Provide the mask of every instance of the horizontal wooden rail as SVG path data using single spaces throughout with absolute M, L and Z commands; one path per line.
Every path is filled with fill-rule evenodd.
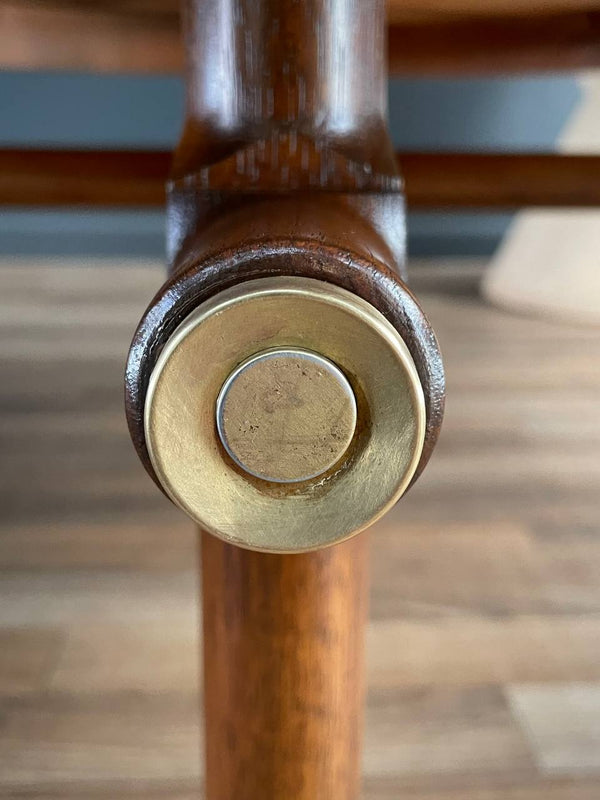
M 389 70 L 392 75 L 406 74 L 441 75 L 450 74 L 481 75 L 526 73 L 579 70 L 600 66 L 600 20 L 598 14 L 575 13 L 562 15 L 503 19 L 470 19 L 389 27 Z
M 600 156 L 591 155 L 537 154 L 409 153 L 398 155 L 401 172 L 405 179 L 408 204 L 413 207 L 426 208 L 514 208 L 538 206 L 551 207 L 589 207 L 600 206 Z
M 130 207 L 161 206 L 165 201 L 164 183 L 171 164 L 172 153 L 165 151 L 120 151 L 0 149 L 0 204 L 23 206 L 104 206 Z
M 515 208 L 531 206 L 556 206 L 589 207 L 600 206 L 600 155 L 431 153 L 398 153 L 400 168 L 405 178 L 408 203 L 412 208 Z M 159 151 L 57 151 L 0 149 L 0 204 L 6 206 L 160 207 L 164 202 L 164 181 L 169 169 L 171 153 Z
M 528 0 L 524 2 L 520 0 L 465 0 L 387 0 L 387 14 L 389 22 L 396 24 L 415 19 L 430 21 L 439 21 L 445 19 L 484 18 L 493 18 L 511 16 L 519 17 L 566 12 L 599 10 L 600 6 L 599 0 Z M 64 0 L 54 0 L 54 2 L 64 2 Z M 170 0 L 161 0 L 162 3 Z M 101 0 L 106 2 L 111 0 Z
M 532 0 L 526 3 L 513 0 L 428 0 L 392 0 L 388 3 L 389 35 L 389 64 L 391 74 L 447 74 L 514 73 L 536 71 L 575 70 L 600 66 L 600 0 Z M 86 70 L 101 72 L 183 72 L 183 49 L 179 28 L 178 4 L 168 0 L 47 0 L 0 0 L 0 67 L 13 69 Z

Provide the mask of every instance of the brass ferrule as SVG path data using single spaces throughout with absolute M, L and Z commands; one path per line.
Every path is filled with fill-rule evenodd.
M 274 277 L 245 282 L 218 294 L 196 308 L 169 338 L 151 373 L 145 404 L 145 437 L 153 468 L 165 491 L 188 515 L 217 536 L 247 548 L 272 552 L 300 552 L 327 546 L 352 536 L 384 514 L 408 488 L 419 462 L 425 437 L 426 417 L 424 395 L 412 357 L 397 330 L 369 303 L 344 289 L 314 279 L 295 277 Z

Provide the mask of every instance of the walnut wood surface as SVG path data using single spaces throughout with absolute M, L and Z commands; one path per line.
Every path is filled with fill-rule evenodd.
M 600 155 L 532 153 L 398 153 L 399 168 L 404 178 L 409 208 L 490 208 L 507 209 L 531 206 L 548 207 L 588 207 L 600 206 Z
M 191 0 L 184 4 L 187 51 L 186 119 L 167 186 L 167 250 L 171 275 L 150 304 L 134 336 L 126 369 L 126 408 L 132 439 L 149 473 L 155 477 L 148 458 L 143 421 L 147 384 L 158 355 L 177 325 L 202 301 L 229 286 L 262 276 L 291 275 L 316 278 L 342 286 L 372 303 L 394 324 L 413 356 L 425 397 L 427 430 L 417 475 L 429 458 L 442 422 L 445 379 L 438 346 L 428 321 L 401 279 L 404 267 L 404 215 L 401 185 L 387 128 L 384 11 L 383 1 L 337 0 L 232 0 L 219 6 Z M 366 540 L 363 536 L 321 552 L 290 556 L 255 554 L 203 535 L 203 566 L 207 800 L 312 800 L 316 798 L 357 799 L 359 791 L 362 687 L 362 639 L 366 609 Z
M 203 533 L 202 542 L 206 739 L 207 757 L 206 791 L 208 798 L 313 800 L 318 797 L 356 800 L 359 795 L 360 747 L 363 710 L 363 631 L 367 607 L 367 534 L 312 554 L 284 556 L 250 553 Z
M 401 152 L 396 154 L 400 170 L 404 178 L 407 202 L 410 208 L 516 208 L 530 206 L 554 206 L 591 207 L 600 205 L 600 156 L 545 153 L 421 153 Z M 21 149 L 0 149 L 0 204 L 16 206 L 69 206 L 160 207 L 165 203 L 165 182 L 172 158 L 171 153 L 158 151 L 92 151 Z
M 419 22 L 389 28 L 389 70 L 391 75 L 445 75 L 452 74 L 481 75 L 533 73 L 589 69 L 600 65 L 600 17 L 598 13 L 566 13 L 555 15 L 541 14 L 535 17 L 530 3 L 523 3 L 522 8 L 528 16 L 516 17 L 483 18 L 465 16 L 450 20 L 433 19 L 428 23 Z
M 427 417 L 425 442 L 414 481 L 422 472 L 430 457 L 438 437 L 443 417 L 445 381 L 439 348 L 434 332 L 415 298 L 400 278 L 394 266 L 385 266 L 390 254 L 375 230 L 357 215 L 344 195 L 341 209 L 333 193 L 314 192 L 302 203 L 299 197 L 263 199 L 266 209 L 260 208 L 255 196 L 252 205 L 245 204 L 235 215 L 230 212 L 208 228 L 198 232 L 175 265 L 175 271 L 157 294 L 144 315 L 133 338 L 126 371 L 126 409 L 132 439 L 149 474 L 155 479 L 145 443 L 143 413 L 148 381 L 157 357 L 164 344 L 180 323 L 194 308 L 217 292 L 243 281 L 262 277 L 298 275 L 332 283 L 358 295 L 381 311 L 400 333 L 413 357 L 424 392 Z M 372 211 L 374 198 L 359 195 L 350 199 L 360 203 L 366 198 Z M 348 229 L 353 232 L 352 241 L 347 241 Z M 398 214 L 399 208 L 393 204 L 390 210 Z
M 155 478 L 144 440 L 143 417 L 147 383 L 159 351 L 182 319 L 211 294 L 243 280 L 274 275 L 297 275 L 329 281 L 358 294 L 379 309 L 399 331 L 413 356 L 424 390 L 427 413 L 426 439 L 417 473 L 428 463 L 443 417 L 444 380 L 439 348 L 429 323 L 402 281 L 404 256 L 404 213 L 401 186 L 387 128 L 382 5 L 345 0 L 343 7 L 311 0 L 302 4 L 264 0 L 262 5 L 241 1 L 235 15 L 215 14 L 212 7 L 190 1 L 185 6 L 189 45 L 185 124 L 167 189 L 167 248 L 172 275 L 150 305 L 134 336 L 126 373 L 126 407 L 133 441 L 148 471 Z M 247 33 L 242 42 L 234 19 L 242 19 Z M 314 41 L 301 36 L 304 29 L 316 32 Z M 222 52 L 215 43 L 228 43 Z
M 476 4 L 469 0 L 386 0 L 388 22 L 397 23 L 417 19 L 431 22 L 445 19 L 484 18 L 494 18 L 510 16 L 520 17 L 578 11 L 590 11 L 600 9 L 600 0 L 530 0 L 526 3 L 516 0 L 479 0 Z
M 165 204 L 165 181 L 168 175 L 172 158 L 172 152 L 144 151 L 42 150 L 36 149 L 1 149 L 0 154 L 0 202 L 7 205 L 86 206 L 159 206 Z
M 474 4 L 463 0 L 444 5 L 430 0 L 423 5 L 415 0 L 411 3 L 395 2 L 388 5 L 389 35 L 389 66 L 391 74 L 486 73 L 588 69 L 600 65 L 600 35 L 597 18 L 600 7 L 598 0 L 557 0 L 553 2 L 521 3 L 510 0 Z M 184 54 L 181 41 L 178 5 L 171 0 L 132 2 L 74 2 L 67 0 L 40 3 L 33 0 L 0 0 L 0 66 L 11 69 L 86 70 L 101 72 L 182 72 L 184 67 Z

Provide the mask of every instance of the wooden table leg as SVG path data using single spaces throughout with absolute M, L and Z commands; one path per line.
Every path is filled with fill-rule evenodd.
M 359 796 L 363 700 L 363 637 L 368 598 L 367 581 L 368 535 L 364 534 L 325 550 L 298 555 L 278 555 L 253 552 L 227 544 L 208 534 L 201 534 L 204 616 L 204 686 L 206 725 L 207 800 L 256 800 L 260 798 L 311 800 L 322 798 L 353 800 Z
M 367 537 L 358 533 L 389 509 L 422 471 L 436 441 L 443 413 L 444 379 L 437 341 L 420 307 L 403 282 L 404 229 L 402 189 L 387 128 L 383 0 L 187 0 L 188 83 L 187 118 L 167 189 L 170 277 L 149 306 L 132 341 L 126 379 L 128 421 L 134 442 L 150 475 L 207 533 L 202 534 L 207 800 L 354 800 L 358 797 L 363 699 L 363 638 L 367 604 Z

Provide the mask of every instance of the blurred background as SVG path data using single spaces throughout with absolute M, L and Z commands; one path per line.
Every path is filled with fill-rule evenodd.
M 407 497 L 373 529 L 371 614 L 367 638 L 369 687 L 364 762 L 364 797 L 373 800 L 591 800 L 600 797 L 600 353 L 597 217 L 595 211 L 408 211 L 411 279 L 442 344 L 448 376 L 448 410 L 441 441 L 428 470 Z M 128 439 L 122 406 L 122 372 L 132 330 L 163 277 L 164 217 L 160 210 L 33 209 L 2 207 L 0 222 L 0 797 L 192 800 L 202 782 L 197 579 L 194 530 L 147 479 Z M 578 118 L 597 77 L 564 72 L 508 77 L 393 77 L 389 89 L 392 134 L 397 150 L 491 152 L 594 148 L 598 103 Z M 178 75 L 110 73 L 68 69 L 28 70 L 14 62 L 0 74 L 0 147 L 42 147 L 171 149 L 177 140 L 183 117 L 183 81 Z M 554 287 L 542 307 L 511 302 L 521 285 L 541 289 L 546 279 Z M 483 298 L 480 286 L 494 270 L 500 276 L 486 292 L 502 309 Z M 583 296 L 591 313 L 576 316 Z
M 30 72 L 0 72 L 0 95 L 4 112 L 0 118 L 0 141 L 2 146 L 115 148 L 172 149 L 177 142 L 183 118 L 184 83 L 179 76 L 112 75 Z M 396 148 L 411 151 L 546 151 L 553 147 L 582 94 L 576 79 L 570 76 L 557 75 L 519 78 L 390 79 L 390 126 Z M 164 220 L 161 212 L 126 212 L 4 211 L 0 220 L 0 253 L 10 255 L 118 255 L 163 258 L 164 249 Z M 511 214 L 478 212 L 416 212 L 409 214 L 409 249 L 414 256 L 451 255 L 491 255 L 507 228 Z

